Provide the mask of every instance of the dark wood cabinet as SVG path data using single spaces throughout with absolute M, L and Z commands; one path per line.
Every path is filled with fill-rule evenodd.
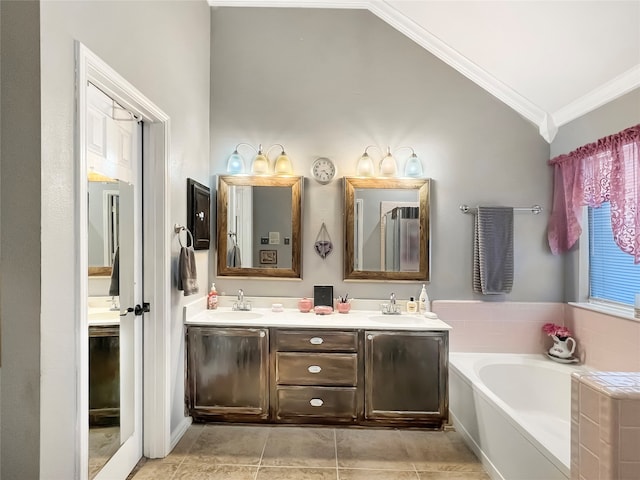
M 268 421 L 280 423 L 297 423 L 411 426 L 440 428 L 448 421 L 448 331 L 415 331 L 349 330 L 241 327 L 187 326 L 187 382 L 186 391 L 189 414 L 197 421 Z
M 447 387 L 448 365 L 448 336 L 447 332 L 365 331 L 365 420 L 388 424 L 414 423 L 440 425 L 448 419 L 448 398 Z
M 187 332 L 187 384 L 186 388 L 189 413 L 196 420 L 216 420 L 259 421 L 269 419 L 269 330 L 265 328 L 188 327 Z
M 119 326 L 115 325 L 108 326 L 89 326 L 89 426 L 107 426 L 120 425 L 120 351 Z

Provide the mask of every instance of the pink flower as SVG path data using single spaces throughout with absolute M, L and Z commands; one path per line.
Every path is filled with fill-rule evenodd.
M 545 323 L 542 328 L 543 332 L 550 336 L 554 335 L 558 337 L 568 337 L 572 336 L 572 332 L 566 327 L 551 323 Z

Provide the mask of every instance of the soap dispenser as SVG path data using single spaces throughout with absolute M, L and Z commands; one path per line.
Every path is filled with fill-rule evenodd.
M 421 292 L 419 296 L 419 311 L 423 314 L 431 311 L 429 298 L 426 289 L 426 285 L 424 284 L 423 283 Z
M 212 310 L 217 309 L 218 305 L 218 295 L 215 287 L 215 283 L 212 283 L 210 292 L 208 293 L 207 300 L 207 309 Z

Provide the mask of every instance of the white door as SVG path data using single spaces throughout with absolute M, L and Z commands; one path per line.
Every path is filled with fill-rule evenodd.
M 96 479 L 125 480 L 142 455 L 142 320 L 145 307 L 143 302 L 142 235 L 142 126 L 133 113 L 129 112 L 93 85 L 87 83 L 86 140 L 88 182 L 103 182 L 118 193 L 118 212 L 114 217 L 118 223 L 111 222 L 113 232 L 103 232 L 115 245 L 116 254 L 111 263 L 111 272 L 108 282 L 104 282 L 104 293 L 94 286 L 89 289 L 91 295 L 103 293 L 111 298 L 109 312 L 97 317 L 90 312 L 88 341 L 101 336 L 103 329 L 116 337 L 110 348 L 92 356 L 89 351 L 89 376 L 102 370 L 99 362 L 110 365 L 110 371 L 115 378 L 109 384 L 101 385 L 95 374 L 87 388 L 109 392 L 105 396 L 115 398 L 114 404 L 106 406 L 111 414 L 96 422 L 101 405 L 88 405 L 89 441 L 88 477 Z M 97 392 L 89 391 L 89 399 L 97 398 Z

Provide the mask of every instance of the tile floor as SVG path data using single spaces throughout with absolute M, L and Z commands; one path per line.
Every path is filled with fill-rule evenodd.
M 262 426 L 193 424 L 172 452 L 165 459 L 143 460 L 128 479 L 137 480 L 343 480 L 490 480 L 479 461 L 455 431 L 444 432 L 366 428 L 342 428 L 299 426 Z

